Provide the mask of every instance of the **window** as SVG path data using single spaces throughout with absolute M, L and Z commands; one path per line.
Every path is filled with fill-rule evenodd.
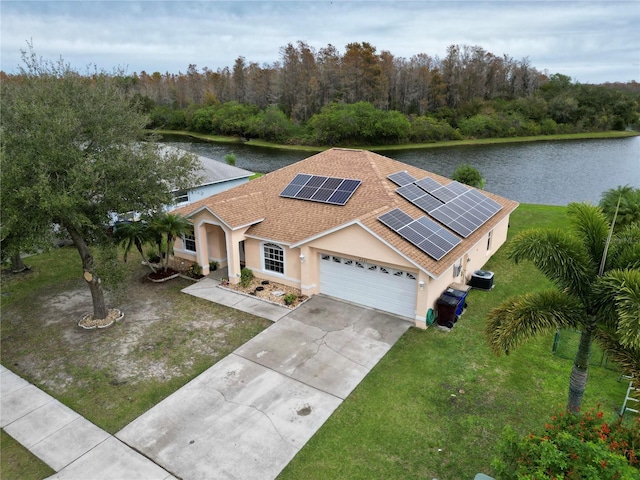
M 268 243 L 263 245 L 264 265 L 264 269 L 277 273 L 284 274 L 284 253 L 283 249 L 279 246 L 271 243 Z
M 183 243 L 185 250 L 191 251 L 194 252 L 196 251 L 196 242 L 195 237 L 193 232 L 191 232 L 191 233 L 183 235 Z
M 174 197 L 176 204 L 185 203 L 189 202 L 188 194 L 187 190 L 181 190 L 174 192 Z

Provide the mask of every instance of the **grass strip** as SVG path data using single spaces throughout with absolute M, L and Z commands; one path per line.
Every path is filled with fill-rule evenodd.
M 623 131 L 589 132 L 570 134 L 561 134 L 515 137 L 455 140 L 411 144 L 389 145 L 351 145 L 347 148 L 352 148 L 379 152 L 388 151 L 440 148 L 445 147 L 476 146 L 552 141 L 570 141 L 600 139 L 615 139 L 632 137 L 640 135 L 640 132 L 626 130 Z M 229 136 L 211 135 L 179 130 L 156 130 L 153 132 L 163 135 L 177 135 L 219 143 L 239 143 L 251 146 L 284 150 L 305 151 L 314 153 L 323 151 L 333 147 L 327 146 L 282 145 L 255 139 L 247 141 L 235 136 Z
M 53 475 L 56 472 L 50 467 L 39 459 L 4 431 L 2 429 L 0 439 L 0 449 L 1 453 L 0 470 L 0 477 L 4 480 L 39 480 Z

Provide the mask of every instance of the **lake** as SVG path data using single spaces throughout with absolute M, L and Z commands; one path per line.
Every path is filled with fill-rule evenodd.
M 576 201 L 598 203 L 603 192 L 621 185 L 630 185 L 640 189 L 640 136 L 627 138 L 566 141 L 543 141 L 539 142 L 389 151 L 379 152 L 386 156 L 431 172 L 450 177 L 457 166 L 466 163 L 477 169 L 486 180 L 485 190 L 524 203 L 563 205 Z M 196 140 L 184 141 L 184 137 L 166 137 L 165 142 L 223 162 L 225 155 L 232 153 L 236 155 L 236 166 L 255 172 L 267 173 L 311 156 L 312 153 L 255 147 L 239 144 L 228 144 L 205 142 Z

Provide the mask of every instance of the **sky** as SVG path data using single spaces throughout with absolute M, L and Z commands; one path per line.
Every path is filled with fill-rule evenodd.
M 591 83 L 640 81 L 640 0 L 612 1 L 517 0 L 473 1 L 242 1 L 60 1 L 0 0 L 0 69 L 15 74 L 21 64 L 21 52 L 31 43 L 37 55 L 50 60 L 63 59 L 81 72 L 91 65 L 107 71 L 123 67 L 129 75 L 135 72 L 185 73 L 191 63 L 215 71 L 232 65 L 239 56 L 261 65 L 280 60 L 280 48 L 302 40 L 318 51 L 330 44 L 343 54 L 348 43 L 368 42 L 380 52 L 389 51 L 396 57 L 407 58 L 422 53 L 443 58 L 449 45 L 477 45 L 498 56 L 507 55 L 517 60 L 527 57 L 534 68 L 549 74 L 560 73 L 571 77 L 574 82 Z

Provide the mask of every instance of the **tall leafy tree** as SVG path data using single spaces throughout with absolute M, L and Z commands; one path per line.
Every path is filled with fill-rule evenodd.
M 148 119 L 114 81 L 114 76 L 98 71 L 83 76 L 62 60 L 54 62 L 40 59 L 31 48 L 22 54 L 24 65 L 19 74 L 2 82 L 0 124 L 3 146 L 1 161 L 2 199 L 2 233 L 29 247 L 49 234 L 53 224 L 69 234 L 82 260 L 83 275 L 91 292 L 94 318 L 103 320 L 108 314 L 101 280 L 97 272 L 91 246 L 112 242 L 106 228 L 115 213 L 131 211 L 144 212 L 155 211 L 172 201 L 170 189 L 189 187 L 199 166 L 193 156 L 159 148 L 151 141 L 145 141 L 145 128 Z
M 569 382 L 568 410 L 576 412 L 580 408 L 587 381 L 590 354 L 593 341 L 608 332 L 624 336 L 626 331 L 637 336 L 638 320 L 630 322 L 623 321 L 616 307 L 617 298 L 614 288 L 603 288 L 609 282 L 620 285 L 626 278 L 637 274 L 637 269 L 640 265 L 640 250 L 635 235 L 621 236 L 617 234 L 610 238 L 612 230 L 601 209 L 593 205 L 573 203 L 568 206 L 568 215 L 572 226 L 571 230 L 548 230 L 536 229 L 523 232 L 512 241 L 508 255 L 517 262 L 529 259 L 556 287 L 552 289 L 529 293 L 509 299 L 490 312 L 486 331 L 491 348 L 497 353 L 508 353 L 526 341 L 541 334 L 552 332 L 560 328 L 576 328 L 580 330 L 580 340 Z M 612 255 L 606 255 L 610 244 Z

